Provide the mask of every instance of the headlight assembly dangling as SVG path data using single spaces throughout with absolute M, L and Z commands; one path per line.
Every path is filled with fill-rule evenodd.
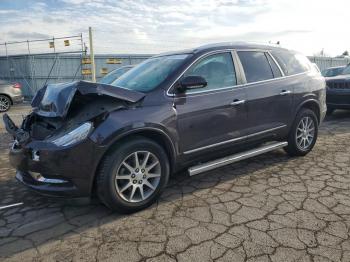
M 92 123 L 90 122 L 86 122 L 73 130 L 62 136 L 53 140 L 52 143 L 53 143 L 58 146 L 66 146 L 71 145 L 78 142 L 83 140 L 87 137 L 90 132 L 90 131 L 92 128 Z

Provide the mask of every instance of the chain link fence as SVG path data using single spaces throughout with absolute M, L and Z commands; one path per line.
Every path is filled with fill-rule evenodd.
M 68 82 L 76 80 L 91 80 L 91 68 L 90 59 L 83 54 L 54 54 L 50 55 L 46 54 L 44 55 L 24 55 L 16 56 L 0 57 L 0 79 L 1 79 L 11 82 L 19 82 L 22 86 L 22 91 L 25 96 L 29 98 L 33 96 L 37 90 L 44 86 L 47 83 L 51 83 Z M 95 55 L 96 75 L 97 81 L 107 73 L 122 66 L 129 65 L 135 65 L 150 57 L 150 55 Z
M 42 87 L 45 83 L 60 82 L 70 81 L 77 78 L 82 78 L 81 71 L 82 66 L 81 62 L 86 53 L 86 48 L 84 44 L 82 34 L 78 35 L 64 37 L 40 39 L 23 41 L 16 41 L 0 43 L 0 79 L 10 82 L 16 82 L 21 83 L 24 95 L 28 97 L 32 97 L 38 89 Z
M 350 58 L 342 58 L 324 57 L 314 56 L 310 56 L 308 57 L 311 62 L 316 63 L 321 71 L 330 67 L 342 66 L 346 65 L 350 63 Z

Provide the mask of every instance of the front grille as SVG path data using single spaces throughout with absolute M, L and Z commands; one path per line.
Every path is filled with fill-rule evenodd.
M 350 82 L 328 82 L 327 85 L 329 88 L 334 89 L 350 89 Z
M 336 95 L 328 94 L 326 99 L 328 104 L 336 104 L 341 105 L 339 104 L 346 105 L 350 105 L 350 95 Z

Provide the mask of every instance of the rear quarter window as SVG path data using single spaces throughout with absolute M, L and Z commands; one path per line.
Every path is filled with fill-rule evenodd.
M 274 57 L 279 64 L 282 70 L 284 71 L 285 75 L 292 75 L 310 71 L 311 69 L 310 61 L 304 56 L 300 54 L 287 51 L 279 51 L 273 50 L 271 52 Z

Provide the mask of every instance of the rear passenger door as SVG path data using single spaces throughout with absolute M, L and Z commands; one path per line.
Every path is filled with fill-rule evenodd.
M 243 70 L 246 82 L 247 107 L 248 123 L 248 140 L 260 139 L 264 137 L 269 137 L 275 135 L 285 135 L 287 131 L 287 126 L 292 118 L 293 112 L 293 92 L 292 87 L 288 85 L 288 81 L 282 78 L 283 73 L 268 52 L 253 50 L 255 51 L 237 51 L 238 56 Z

